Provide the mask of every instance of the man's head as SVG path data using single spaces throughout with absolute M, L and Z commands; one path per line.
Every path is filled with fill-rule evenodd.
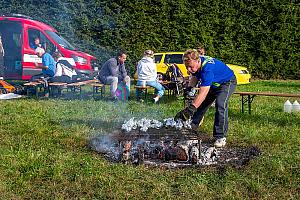
M 196 49 L 199 55 L 205 55 L 205 50 L 204 46 L 201 45 L 196 48 Z
M 192 49 L 188 49 L 184 54 L 182 59 L 183 59 L 185 65 L 187 70 L 191 73 L 195 73 L 196 72 L 200 69 L 201 65 L 201 60 L 197 51 L 198 50 Z
M 38 46 L 35 50 L 35 54 L 36 53 L 38 57 L 42 57 L 45 52 L 45 50 L 43 48 L 39 47 Z
M 57 60 L 62 57 L 62 54 L 59 52 L 54 52 L 53 55 L 52 55 L 55 61 L 59 61 Z
M 127 54 L 125 52 L 121 51 L 118 53 L 118 63 L 120 64 L 124 64 L 124 62 L 125 62 L 127 58 Z

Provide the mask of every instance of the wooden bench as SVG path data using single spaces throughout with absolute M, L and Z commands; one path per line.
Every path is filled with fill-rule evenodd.
M 58 94 L 58 96 L 62 96 L 61 95 L 62 88 L 63 90 L 66 85 L 67 87 L 67 83 L 61 82 L 51 82 L 47 85 L 49 85 L 49 90 L 51 95 L 55 96 L 55 94 Z M 57 93 L 55 93 L 55 89 L 56 89 Z
M 137 90 L 141 90 L 139 91 L 144 92 L 144 96 L 145 102 L 147 100 L 148 90 L 150 87 L 151 86 L 135 86 L 133 87 Z
M 32 82 L 24 83 L 24 85 L 26 88 L 27 96 L 29 96 L 30 90 L 30 88 L 33 88 L 35 92 L 36 97 L 40 96 L 39 95 L 39 91 L 43 88 L 44 88 L 44 82 L 40 81 L 35 81 L 37 82 Z M 42 93 L 45 93 L 45 89 L 44 92 Z
M 77 82 L 67 84 L 67 88 L 71 90 L 72 92 L 76 92 L 79 91 L 80 97 L 81 99 L 82 97 L 82 86 L 88 85 L 96 83 L 99 83 L 99 80 L 97 79 L 91 79 L 93 80 L 89 80 Z
M 93 98 L 96 99 L 96 95 L 100 93 L 101 100 L 103 97 L 103 95 L 105 91 L 105 85 L 101 83 L 92 83 L 90 84 L 93 88 Z
M 241 96 L 242 97 L 241 100 L 242 105 L 241 110 L 242 108 L 242 113 L 244 113 L 244 108 L 247 103 L 248 106 L 248 113 L 251 114 L 251 103 L 252 103 L 255 96 L 268 96 L 285 97 L 300 97 L 300 94 L 283 93 L 279 93 L 261 92 L 234 92 L 234 94 L 237 94 Z

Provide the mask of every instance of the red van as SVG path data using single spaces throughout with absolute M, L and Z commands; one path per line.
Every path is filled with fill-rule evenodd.
M 33 75 L 40 74 L 41 70 L 34 67 L 34 62 L 38 62 L 41 63 L 41 59 L 37 57 L 33 46 L 35 37 L 38 37 L 42 46 L 46 49 L 47 52 L 51 54 L 58 51 L 74 65 L 76 69 L 83 73 L 90 74 L 95 70 L 97 70 L 97 61 L 95 57 L 86 53 L 79 51 L 61 36 L 58 33 L 54 28 L 41 22 L 34 20 L 29 17 L 21 15 L 16 15 L 12 16 L 0 16 L 0 36 L 4 50 L 4 55 L 1 55 L 0 60 L 2 59 L 4 67 L 4 79 L 23 80 L 29 80 Z

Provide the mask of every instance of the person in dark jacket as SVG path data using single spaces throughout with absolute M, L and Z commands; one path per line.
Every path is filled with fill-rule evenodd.
M 130 91 L 130 78 L 127 74 L 127 72 L 125 66 L 125 62 L 127 58 L 127 54 L 124 52 L 119 52 L 117 56 L 106 61 L 102 67 L 98 75 L 99 80 L 103 83 L 105 84 L 109 84 L 110 86 L 110 90 L 112 99 L 117 99 L 115 92 L 117 88 L 118 83 L 123 81 L 127 86 Z

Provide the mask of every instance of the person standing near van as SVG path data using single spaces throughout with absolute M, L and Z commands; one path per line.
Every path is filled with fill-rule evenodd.
M 159 101 L 159 99 L 163 96 L 165 88 L 157 81 L 157 72 L 156 65 L 154 62 L 154 52 L 151 50 L 146 50 L 142 59 L 138 62 L 137 66 L 137 70 L 138 76 L 137 86 L 145 86 L 147 85 L 155 88 L 156 92 L 156 97 L 153 98 L 153 102 L 155 103 Z M 137 100 L 140 101 L 141 92 L 138 88 L 136 91 Z
M 205 56 L 205 49 L 203 45 L 201 43 L 196 49 L 200 57 L 201 56 Z
M 3 80 L 4 74 L 4 54 L 5 54 L 3 45 L 2 40 L 1 34 L 0 36 L 0 80 Z
M 205 113 L 214 101 L 216 102 L 215 105 L 216 110 L 215 113 L 215 117 L 213 133 L 215 140 L 214 147 L 224 147 L 226 144 L 226 140 L 228 129 L 228 105 L 230 97 L 234 91 L 237 83 L 236 78 L 233 71 L 224 63 L 214 58 L 209 57 L 199 56 L 197 50 L 188 49 L 184 54 L 183 59 L 184 63 L 187 69 L 192 75 L 192 82 L 196 83 L 201 80 L 199 93 L 190 105 L 181 111 L 176 114 L 175 119 L 181 119 L 185 121 L 192 117 L 192 127 L 198 127 Z
M 119 82 L 124 82 L 127 86 L 130 92 L 130 78 L 127 74 L 127 72 L 125 66 L 125 62 L 127 58 L 127 54 L 126 53 L 122 51 L 118 53 L 117 57 L 112 58 L 106 61 L 102 67 L 98 75 L 98 79 L 104 84 L 109 84 L 110 88 L 111 96 L 113 100 L 117 99 L 115 92 L 117 88 Z

